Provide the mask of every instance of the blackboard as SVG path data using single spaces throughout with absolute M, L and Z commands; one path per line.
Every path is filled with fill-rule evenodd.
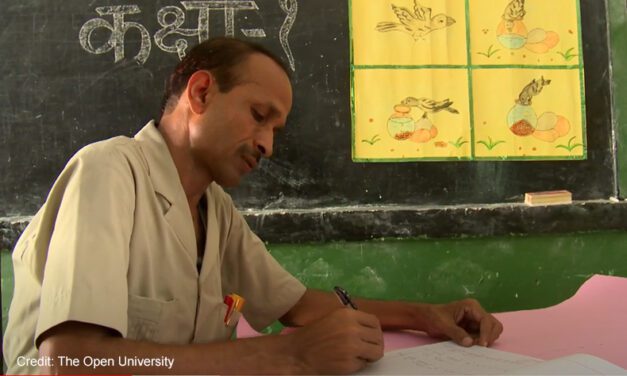
M 351 158 L 349 1 L 345 0 L 209 0 L 205 1 L 3 0 L 0 15 L 0 155 L 3 180 L 0 186 L 0 217 L 7 219 L 32 215 L 43 202 L 52 183 L 71 155 L 88 143 L 121 134 L 131 136 L 158 113 L 165 78 L 185 49 L 184 39 L 190 46 L 206 36 L 229 35 L 260 42 L 286 61 L 293 69 L 294 106 L 285 132 L 275 141 L 275 157 L 266 161 L 241 186 L 230 191 L 257 231 L 270 234 L 273 240 L 329 239 L 352 233 L 370 237 L 372 218 L 354 212 L 383 212 L 382 221 L 394 220 L 406 224 L 398 236 L 423 234 L 421 209 L 435 210 L 441 224 L 467 221 L 451 208 L 471 209 L 487 205 L 516 205 L 526 192 L 556 189 L 572 190 L 573 198 L 585 203 L 617 196 L 616 155 L 613 138 L 606 5 L 604 1 L 581 0 L 587 115 L 587 159 L 582 161 L 511 161 L 391 163 L 354 163 Z M 521 223 L 530 212 L 520 208 L 523 214 L 506 215 L 505 221 L 523 232 L 534 229 Z M 336 236 L 319 236 L 314 234 L 338 234 L 323 218 L 340 218 L 346 228 Z M 489 234 L 494 231 L 466 225 L 472 232 Z M 177 17 L 185 17 L 177 33 L 172 34 Z M 292 228 L 299 238 L 277 235 Z M 550 227 L 539 216 L 536 228 Z M 447 234 L 464 233 L 448 226 Z M 599 223 L 591 223 L 582 229 L 594 228 Z M 565 225 L 564 230 L 582 227 Z

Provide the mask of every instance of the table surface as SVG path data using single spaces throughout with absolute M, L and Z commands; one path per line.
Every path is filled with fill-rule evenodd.
M 538 309 L 498 313 L 494 315 L 504 324 L 504 332 L 493 346 L 493 348 L 547 360 L 575 353 L 588 353 L 602 358 L 627 369 L 627 347 L 625 343 L 627 336 L 627 278 L 608 276 L 594 275 L 584 283 L 572 297 L 554 306 Z M 440 342 L 420 332 L 400 331 L 384 333 L 386 351 Z M 243 319 L 238 326 L 238 338 L 259 335 Z

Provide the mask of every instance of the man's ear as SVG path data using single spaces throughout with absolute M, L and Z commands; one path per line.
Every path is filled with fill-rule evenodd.
M 213 75 L 209 71 L 203 70 L 199 70 L 192 74 L 189 79 L 186 91 L 187 98 L 191 109 L 195 114 L 202 114 L 206 109 L 212 96 L 212 92 L 217 88 L 217 84 Z

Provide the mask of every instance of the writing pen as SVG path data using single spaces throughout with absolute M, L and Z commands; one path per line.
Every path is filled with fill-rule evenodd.
M 226 304 L 227 308 L 224 318 L 224 323 L 226 327 L 230 326 L 235 327 L 241 315 L 241 311 L 243 306 L 245 302 L 244 298 L 238 295 L 233 293 L 228 295 L 224 297 L 224 303 Z
M 350 297 L 350 296 L 346 290 L 338 286 L 334 286 L 334 290 L 336 294 L 344 306 L 349 306 L 356 310 L 357 310 L 357 307 L 353 302 Z

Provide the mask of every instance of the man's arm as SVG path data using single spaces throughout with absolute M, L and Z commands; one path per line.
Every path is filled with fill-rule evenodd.
M 380 359 L 383 354 L 383 340 L 378 322 L 374 316 L 361 312 L 344 309 L 338 309 L 298 332 L 277 336 L 263 336 L 215 343 L 184 345 L 167 345 L 124 339 L 112 330 L 100 326 L 77 322 L 65 322 L 43 333 L 39 350 L 40 356 L 52 358 L 52 366 L 39 370 L 48 374 L 89 373 L 134 374 L 273 374 L 351 373 L 363 368 L 367 363 Z M 165 357 L 174 360 L 171 369 L 166 366 L 123 366 L 120 359 L 136 358 L 143 359 L 161 359 Z M 111 365 L 94 369 L 83 361 L 87 356 L 96 359 L 112 359 Z M 60 363 L 63 356 L 80 360 L 78 366 Z
M 375 315 L 379 319 L 382 329 L 387 330 L 412 329 L 425 332 L 434 337 L 449 338 L 461 345 L 468 346 L 475 344 L 489 346 L 498 338 L 503 329 L 502 324 L 493 316 L 485 311 L 475 299 L 467 299 L 444 304 L 427 304 L 393 301 L 354 299 L 359 310 Z M 308 289 L 296 305 L 280 319 L 283 324 L 289 326 L 305 326 L 342 305 L 334 293 Z
M 289 339 L 276 336 L 266 336 L 253 339 L 213 344 L 181 345 L 165 345 L 148 342 L 125 339 L 113 334 L 109 329 L 99 326 L 76 322 L 65 322 L 48 331 L 39 348 L 40 356 L 48 356 L 52 358 L 53 367 L 40 370 L 48 374 L 102 373 L 123 374 L 192 374 L 249 373 L 253 371 L 269 373 L 281 372 L 292 373 L 301 373 L 304 366 L 300 362 Z M 121 358 L 141 358 L 158 359 L 164 356 L 174 360 L 171 369 L 166 366 L 122 366 Z M 95 369 L 89 366 L 86 357 L 97 359 L 113 359 L 112 365 Z M 81 360 L 77 366 L 61 362 L 62 356 Z

